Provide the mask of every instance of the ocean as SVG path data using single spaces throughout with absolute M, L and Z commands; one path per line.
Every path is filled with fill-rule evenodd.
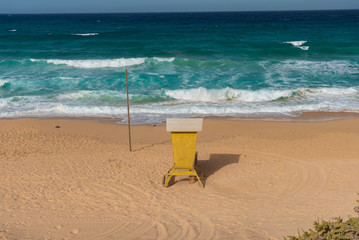
M 138 124 L 155 124 L 163 122 L 167 117 L 257 117 L 261 118 L 294 117 L 307 112 L 350 112 L 359 113 L 359 10 L 341 11 L 244 12 L 115 14 L 0 15 L 0 118 L 45 117 L 116 118 L 118 123 L 127 123 L 125 68 L 128 72 L 131 115 L 131 122 Z

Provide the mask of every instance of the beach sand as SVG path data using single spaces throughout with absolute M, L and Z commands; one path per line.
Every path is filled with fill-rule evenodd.
M 198 183 L 190 184 L 184 178 L 168 188 L 162 186 L 162 176 L 173 164 L 171 139 L 164 126 L 132 126 L 133 152 L 129 152 L 127 126 L 100 122 L 28 119 L 0 120 L 0 239 L 242 239 L 281 239 L 288 235 L 296 235 L 299 228 L 308 229 L 316 219 L 330 220 L 334 217 L 353 215 L 359 189 L 359 119 L 348 119 L 332 121 L 302 122 L 241 121 L 237 120 L 204 120 L 203 132 L 198 134 L 197 147 L 199 154 L 199 166 L 207 177 L 206 186 L 203 190 Z

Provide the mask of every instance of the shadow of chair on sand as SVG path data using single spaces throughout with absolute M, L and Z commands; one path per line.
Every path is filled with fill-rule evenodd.
M 231 164 L 238 163 L 240 159 L 241 154 L 211 154 L 209 160 L 198 160 L 198 165 L 205 177 L 205 179 L 214 174 L 222 168 Z
M 206 179 L 210 176 L 214 174 L 222 168 L 231 164 L 238 163 L 241 155 L 239 154 L 211 154 L 209 159 L 207 160 L 197 160 L 197 164 L 200 170 L 204 176 L 204 180 L 203 184 L 205 187 L 206 181 Z M 173 181 L 171 181 L 169 185 L 173 185 L 176 182 L 188 181 L 191 183 L 197 182 L 197 179 L 194 177 L 187 177 L 179 179 L 174 180 L 174 176 L 173 179 L 172 177 Z

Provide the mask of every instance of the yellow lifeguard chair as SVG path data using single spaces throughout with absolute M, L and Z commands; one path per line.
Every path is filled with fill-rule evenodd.
M 203 119 L 201 118 L 171 118 L 166 120 L 166 130 L 171 133 L 172 138 L 172 142 L 174 163 L 173 167 L 164 175 L 163 182 L 164 187 L 167 187 L 172 177 L 177 176 L 185 176 L 196 177 L 203 188 L 204 186 L 204 178 L 202 174 L 197 165 L 197 161 L 196 142 L 197 132 L 202 131 Z

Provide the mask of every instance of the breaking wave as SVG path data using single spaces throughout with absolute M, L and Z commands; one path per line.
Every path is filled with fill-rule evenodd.
M 216 90 L 199 87 L 194 89 L 170 90 L 158 90 L 149 95 L 138 93 L 130 95 L 131 107 L 131 112 L 134 123 L 158 123 L 169 117 L 223 116 L 244 117 L 258 117 L 295 116 L 303 112 L 323 111 L 336 112 L 344 111 L 351 112 L 359 112 L 359 104 L 357 100 L 359 96 L 359 87 L 341 88 L 319 88 L 315 89 L 307 88 L 280 90 L 271 89 L 255 90 L 244 90 L 228 88 Z M 24 96 L 0 98 L 0 107 L 4 110 L 0 112 L 0 117 L 61 117 L 65 116 L 80 117 L 105 117 L 126 119 L 127 110 L 125 93 L 121 91 L 103 90 L 80 90 L 72 92 L 39 96 Z
M 175 58 L 160 58 L 156 57 L 150 58 L 144 57 L 142 58 L 129 58 L 107 59 L 95 59 L 77 60 L 55 59 L 30 59 L 31 62 L 45 62 L 49 64 L 60 65 L 66 65 L 70 67 L 81 68 L 117 68 L 133 66 L 140 65 L 147 61 L 164 62 L 171 62 L 175 60 Z
M 7 82 L 8 84 L 8 81 L 0 79 L 0 87 L 3 87 Z
M 66 65 L 70 67 L 81 68 L 117 68 L 131 66 L 137 65 L 141 64 L 145 62 L 146 58 L 121 58 L 117 59 L 102 59 L 80 60 L 71 60 L 49 59 L 47 60 L 31 59 L 32 62 L 46 61 L 45 62 L 57 65 Z
M 293 45 L 295 47 L 299 48 L 303 50 L 309 50 L 309 46 L 302 46 L 308 42 L 306 41 L 292 41 L 290 42 L 283 42 L 285 43 Z
M 221 89 L 208 89 L 201 87 L 196 89 L 176 90 L 166 90 L 165 94 L 173 99 L 180 100 L 204 102 L 216 103 L 226 101 L 233 101 L 241 103 L 252 103 L 267 102 L 279 100 L 286 100 L 290 99 L 311 97 L 312 98 L 323 98 L 331 96 L 333 97 L 337 96 L 350 95 L 354 97 L 358 95 L 358 90 L 354 88 L 326 88 L 310 89 L 304 88 L 292 90 L 276 90 L 272 89 L 254 90 L 242 90 L 229 88 Z

